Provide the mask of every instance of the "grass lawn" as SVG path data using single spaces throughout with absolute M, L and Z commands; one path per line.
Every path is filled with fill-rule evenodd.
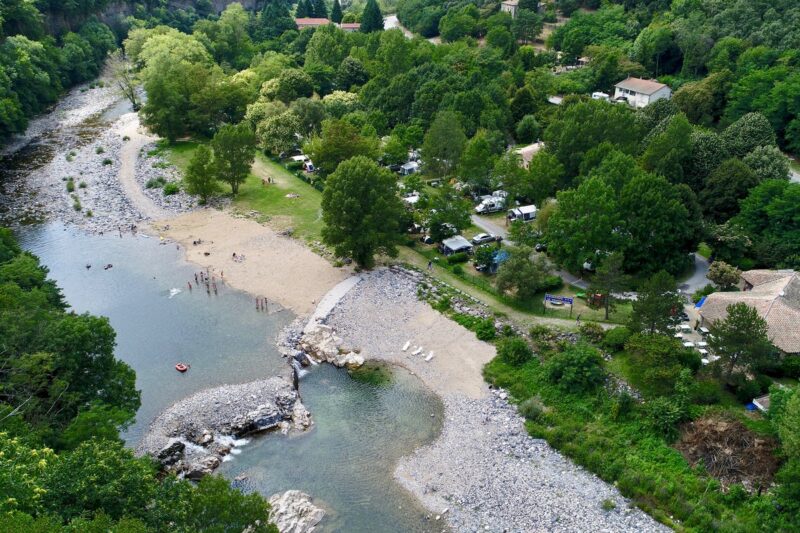
M 283 166 L 258 153 L 252 173 L 241 187 L 233 206 L 245 211 L 254 210 L 262 214 L 262 220 L 271 227 L 280 231 L 292 227 L 294 236 L 307 241 L 319 241 L 322 226 L 321 203 L 322 193 L 288 171 Z M 270 176 L 275 183 L 265 186 L 261 182 Z M 286 195 L 298 195 L 290 198 Z
M 576 297 L 578 289 L 568 285 L 550 293 L 559 296 L 574 297 L 574 304 L 571 314 L 569 306 L 543 306 L 544 292 L 529 302 L 520 302 L 499 293 L 494 286 L 494 277 L 477 272 L 471 262 L 460 264 L 464 273 L 456 274 L 453 270 L 453 265 L 449 265 L 444 257 L 437 250 L 435 245 L 424 245 L 420 243 L 407 250 L 420 259 L 413 263 L 423 268 L 431 259 L 437 267 L 433 272 L 435 276 L 449 283 L 456 279 L 475 290 L 467 292 L 507 314 L 509 308 L 516 311 L 517 318 L 526 317 L 547 317 L 559 319 L 574 320 L 580 312 L 582 320 L 615 323 L 626 323 L 631 313 L 631 303 L 619 303 L 607 322 L 603 309 L 593 309 L 587 306 L 585 301 Z M 475 228 L 470 228 L 461 234 L 468 238 L 481 231 Z M 447 276 L 442 275 L 446 272 Z
M 168 161 L 176 167 L 183 173 L 185 173 L 188 167 L 190 161 L 196 149 L 202 143 L 195 141 L 178 141 L 170 145 L 159 146 L 158 150 L 163 151 Z
M 712 251 L 711 247 L 707 244 L 703 242 L 701 242 L 698 246 L 698 251 L 697 249 L 698 254 L 705 258 L 705 259 L 709 259 L 711 257 Z

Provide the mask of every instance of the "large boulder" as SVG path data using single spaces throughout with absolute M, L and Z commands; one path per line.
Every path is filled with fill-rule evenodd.
M 298 490 L 290 490 L 283 493 L 279 493 L 269 497 L 269 502 L 272 508 L 270 515 L 270 520 L 278 529 L 282 533 L 312 533 L 325 514 L 324 510 L 314 505 L 311 496 Z
M 338 367 L 356 368 L 360 366 L 364 363 L 364 357 L 349 348 L 344 348 L 342 339 L 337 336 L 332 328 L 323 324 L 315 324 L 306 331 L 301 339 L 300 344 L 306 354 L 322 362 L 326 362 Z

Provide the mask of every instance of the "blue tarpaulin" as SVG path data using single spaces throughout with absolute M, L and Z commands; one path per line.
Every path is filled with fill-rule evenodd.
M 704 303 L 706 299 L 706 296 L 703 296 L 695 305 L 696 308 L 700 308 Z

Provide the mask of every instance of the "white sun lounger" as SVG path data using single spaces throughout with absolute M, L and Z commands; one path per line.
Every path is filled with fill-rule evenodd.
M 426 362 L 430 361 L 434 356 L 434 352 L 432 351 L 430 351 L 428 355 L 425 359 Z
M 419 346 L 416 350 L 412 352 L 412 355 L 418 355 L 423 351 L 423 347 Z
M 411 341 L 410 340 L 406 342 L 402 349 L 403 352 L 407 351 L 411 343 Z

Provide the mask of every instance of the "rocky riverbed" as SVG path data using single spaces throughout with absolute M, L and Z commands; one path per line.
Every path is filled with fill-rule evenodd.
M 665 531 L 664 527 L 632 505 L 612 486 L 572 463 L 542 440 L 531 438 L 525 430 L 523 420 L 503 390 L 490 390 L 482 380 L 479 368 L 495 354 L 492 347 L 475 339 L 473 334 L 435 312 L 418 297 L 437 285 L 420 273 L 397 268 L 376 271 L 362 276 L 362 280 L 341 298 L 324 322 L 340 342 L 340 352 L 358 351 L 365 360 L 378 359 L 405 366 L 418 375 L 443 398 L 445 406 L 445 420 L 442 434 L 434 443 L 401 460 L 394 476 L 431 510 L 431 520 L 442 520 L 455 531 Z M 458 302 L 460 312 L 485 316 L 485 310 L 462 294 Z
M 288 373 L 284 375 L 237 385 L 229 385 L 203 390 L 174 404 L 155 419 L 137 447 L 137 454 L 149 454 L 158 460 L 166 470 L 197 479 L 213 471 L 230 453 L 237 453 L 235 446 L 246 443 L 240 439 L 254 433 L 276 429 L 287 432 L 291 429 L 304 430 L 311 425 L 310 415 L 303 405 Z

